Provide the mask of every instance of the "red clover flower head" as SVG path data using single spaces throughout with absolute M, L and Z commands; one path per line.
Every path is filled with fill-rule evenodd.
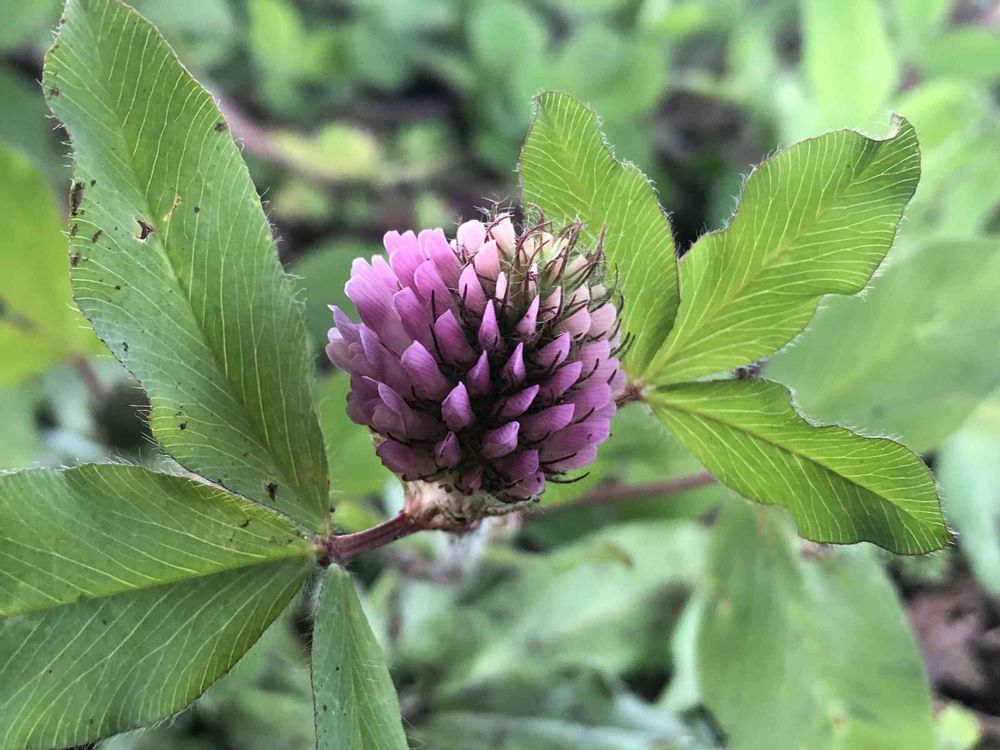
M 384 242 L 389 258 L 355 259 L 345 291 L 360 313 L 361 323 L 356 323 L 335 306 L 326 352 L 333 364 L 351 374 L 347 408 L 351 420 L 369 427 L 379 440 L 376 451 L 383 464 L 406 480 L 430 482 L 465 496 L 484 493 L 504 505 L 538 497 L 547 483 L 594 462 L 598 445 L 607 439 L 625 381 L 617 355 L 620 342 L 615 293 L 604 286 L 600 247 L 581 252 L 580 226 L 575 224 L 553 236 L 540 224 L 518 235 L 508 214 L 484 222 L 471 220 L 458 227 L 456 240 L 449 242 L 441 229 L 386 233 Z

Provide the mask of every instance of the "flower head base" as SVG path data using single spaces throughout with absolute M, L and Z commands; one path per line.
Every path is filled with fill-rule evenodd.
M 578 248 L 579 226 L 571 226 L 555 237 L 537 226 L 518 235 L 508 215 L 487 222 L 471 221 L 462 224 L 451 243 L 440 229 L 386 234 L 384 241 L 390 259 L 355 260 L 345 290 L 358 309 L 362 322 L 357 325 L 336 307 L 326 353 L 334 364 L 352 375 L 347 414 L 356 422 L 370 427 L 381 439 L 376 451 L 384 464 L 406 480 L 432 482 L 461 495 L 484 495 L 500 506 L 535 498 L 543 492 L 547 480 L 556 480 L 595 461 L 597 446 L 607 438 L 625 380 L 617 356 L 619 338 L 613 294 L 600 283 L 602 267 L 599 247 L 586 254 Z

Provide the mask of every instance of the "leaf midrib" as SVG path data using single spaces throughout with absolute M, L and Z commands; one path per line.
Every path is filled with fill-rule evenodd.
M 685 408 L 672 401 L 657 400 L 661 407 L 691 414 L 707 420 L 712 421 L 766 443 L 777 449 L 788 453 L 817 466 L 823 470 L 844 481 L 854 485 L 873 495 L 912 519 L 922 526 L 926 526 L 926 521 L 913 515 L 911 511 L 900 505 L 895 501 L 857 480 L 847 477 L 816 459 L 800 451 L 781 444 L 775 440 L 742 426 L 718 417 L 714 415 L 710 415 L 693 408 Z M 825 431 L 833 430 L 837 431 L 845 429 L 835 425 L 824 425 L 818 426 L 812 425 L 814 429 Z M 873 438 L 857 435 L 858 439 L 883 441 L 888 439 L 882 438 Z M 887 441 L 895 445 L 900 445 L 891 441 Z
M 25 616 L 45 611 L 92 601 L 107 599 L 170 586 L 223 574 L 229 572 L 273 564 L 298 557 L 305 559 L 311 558 L 311 549 L 307 546 L 298 547 L 294 545 L 288 545 L 284 548 L 291 552 L 260 559 L 250 558 L 245 564 L 223 565 L 198 575 L 179 575 L 173 578 L 166 578 L 147 585 L 139 585 L 128 588 L 121 588 L 91 596 L 82 596 L 69 601 L 62 601 L 49 605 L 37 606 L 9 612 L 0 612 L 0 622 L 7 619 Z
M 709 309 L 709 320 L 739 301 L 744 297 L 745 292 L 765 274 L 779 265 L 776 261 L 786 255 L 791 247 L 799 242 L 803 235 L 813 230 L 830 209 L 833 203 L 868 170 L 866 164 L 866 170 L 855 176 L 839 189 L 834 188 L 830 198 L 809 223 L 807 228 L 803 228 L 771 253 L 764 256 L 761 265 L 755 274 L 736 289 L 718 306 Z M 706 314 L 702 315 L 699 323 L 692 328 L 675 327 L 675 330 L 689 331 L 684 337 L 678 335 L 665 349 L 662 355 L 662 364 L 651 374 L 656 375 L 671 371 L 671 364 L 685 363 L 683 357 L 672 357 L 671 355 L 684 352 L 696 334 L 705 327 Z M 688 255 L 698 251 L 698 245 L 709 242 L 717 237 L 719 242 L 726 242 L 726 236 L 738 219 L 743 206 L 741 201 L 728 225 L 724 228 L 709 233 L 698 239 Z M 892 144 L 901 134 L 901 128 L 894 135 L 876 142 L 881 146 Z M 816 295 L 800 295 L 802 300 L 819 299 L 828 293 Z M 868 275 L 868 283 L 876 272 L 879 264 Z M 818 140 L 825 136 L 821 136 L 800 142 L 805 143 Z M 678 265 L 679 272 L 686 261 L 682 260 Z M 883 258 L 890 248 L 887 244 Z M 684 278 L 681 271 L 680 278 Z
M 181 290 L 199 337 L 210 357 L 220 378 L 225 385 L 227 394 L 240 412 L 245 415 L 246 420 L 252 431 L 253 440 L 271 460 L 272 465 L 281 473 L 276 477 L 282 485 L 293 489 L 296 498 L 301 500 L 303 494 L 298 483 L 290 481 L 287 467 L 280 464 L 266 439 L 262 440 L 261 427 L 249 411 L 242 407 L 243 401 L 234 390 L 233 384 L 227 374 L 228 370 L 219 359 L 218 354 L 207 338 L 204 328 L 196 312 L 189 291 L 180 279 L 171 256 L 167 251 L 165 241 L 161 240 L 154 234 L 151 239 L 157 244 L 170 272 L 171 278 L 177 288 Z M 149 195 L 144 188 L 138 187 L 141 183 L 134 164 L 132 146 L 127 136 L 119 109 L 119 103 L 115 101 L 113 110 L 116 115 L 122 140 L 128 147 L 128 153 L 121 156 L 123 163 L 127 157 L 127 165 L 134 180 L 138 194 L 143 197 L 146 216 L 153 216 Z M 86 25 L 88 34 L 97 42 L 102 38 L 100 32 L 95 32 L 88 9 L 81 9 L 76 18 Z M 102 76 L 94 76 L 93 80 L 110 103 L 113 99 L 107 89 Z M 100 43 L 95 45 L 95 53 L 105 73 L 108 69 Z M 123 4 L 114 11 L 139 16 L 131 7 Z M 254 498 L 245 498 L 250 501 L 273 512 L 273 508 Z M 167 49 L 167 54 L 176 60 L 175 53 L 161 36 L 161 41 Z M 61 30 L 56 43 L 62 38 L 63 30 Z M 92 327 L 94 321 L 87 315 Z M 150 30 L 151 34 L 157 35 L 156 30 Z M 303 511 L 308 512 L 308 508 L 303 507 Z M 74 286 L 74 299 L 77 292 Z M 201 87 L 195 80 L 194 85 Z

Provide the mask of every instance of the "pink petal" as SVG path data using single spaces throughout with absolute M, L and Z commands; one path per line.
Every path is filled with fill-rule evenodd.
M 516 448 L 520 426 L 518 422 L 512 421 L 498 428 L 484 432 L 481 449 L 484 456 L 488 458 L 497 458 L 508 455 Z
M 418 243 L 424 255 L 432 261 L 445 284 L 450 288 L 456 288 L 461 268 L 461 264 L 441 229 L 422 230 L 418 236 Z
M 434 325 L 435 338 L 441 354 L 446 362 L 452 364 L 461 364 L 466 363 L 473 359 L 474 353 L 466 338 L 465 332 L 459 324 L 452 310 L 447 310 L 439 316 Z
M 550 399 L 556 398 L 561 395 L 573 385 L 580 377 L 582 369 L 582 365 L 580 361 L 575 361 L 564 364 L 558 368 L 548 381 L 542 384 L 541 392 L 544 397 Z
M 539 385 L 532 385 L 514 394 L 501 399 L 498 417 L 502 419 L 508 419 L 522 415 L 532 404 L 539 391 Z
M 430 306 L 434 314 L 438 315 L 444 310 L 453 306 L 454 301 L 450 290 L 441 277 L 436 265 L 433 261 L 429 260 L 422 263 L 415 272 L 415 286 L 423 302 Z
M 412 231 L 408 231 L 401 235 L 395 231 L 391 231 L 384 234 L 383 243 L 389 255 L 391 268 L 403 286 L 412 286 L 416 268 L 427 259 L 420 252 L 415 235 Z
M 539 496 L 544 492 L 545 486 L 545 476 L 543 472 L 538 471 L 533 474 L 524 478 L 506 491 L 508 495 L 526 499 Z
M 500 270 L 498 249 L 495 241 L 486 241 L 479 249 L 472 261 L 475 268 L 480 277 L 493 281 L 497 279 Z
M 553 473 L 561 473 L 587 466 L 594 462 L 597 456 L 597 445 L 586 447 L 575 453 L 564 457 L 560 457 L 545 463 L 546 470 Z
M 535 362 L 540 368 L 547 369 L 556 367 L 562 363 L 567 357 L 569 353 L 571 345 L 571 336 L 568 332 L 564 332 L 551 342 L 537 350 L 535 356 Z
M 405 331 L 412 339 L 420 341 L 425 347 L 429 348 L 433 346 L 433 338 L 431 334 L 432 319 L 429 307 L 422 302 L 412 288 L 407 287 L 396 293 L 393 298 L 393 306 L 400 318 Z
M 483 223 L 477 220 L 472 220 L 461 224 L 458 228 L 456 236 L 459 247 L 471 256 L 478 250 L 485 240 L 486 234 L 486 229 Z
M 449 392 L 452 386 L 451 382 L 442 374 L 434 357 L 419 341 L 415 341 L 402 353 L 401 364 L 409 376 L 415 393 L 422 398 L 434 400 L 440 400 Z
M 479 490 L 482 486 L 484 470 L 482 464 L 477 464 L 463 471 L 459 476 L 457 483 L 458 488 L 465 493 L 470 494 Z
M 485 309 L 478 333 L 478 343 L 483 350 L 491 351 L 496 348 L 499 338 L 499 331 L 494 304 L 490 300 Z
M 454 432 L 448 432 L 445 438 L 437 443 L 435 447 L 435 455 L 437 465 L 442 468 L 453 468 L 459 464 L 462 458 L 462 451 L 458 439 Z
M 521 422 L 521 432 L 527 440 L 540 440 L 570 424 L 575 412 L 575 406 L 571 404 L 559 404 L 530 415 L 522 416 L 519 421 Z
M 616 309 L 614 305 L 610 303 L 606 303 L 596 310 L 590 313 L 591 321 L 591 325 L 589 331 L 589 336 L 597 338 L 605 336 L 615 325 L 616 317 Z
M 500 378 L 502 382 L 509 386 L 516 386 L 523 382 L 526 376 L 526 367 L 523 354 L 524 350 L 524 345 L 522 341 L 517 345 L 509 358 L 503 367 L 500 374 Z
M 468 393 L 463 383 L 458 383 L 445 399 L 442 404 L 442 417 L 449 429 L 455 432 L 459 432 L 473 423 L 475 419 Z
M 512 223 L 510 217 L 505 215 L 496 220 L 490 228 L 489 233 L 491 237 L 495 240 L 499 249 L 507 255 L 511 255 L 514 251 L 516 240 L 516 234 Z
M 573 420 L 579 420 L 604 407 L 612 400 L 612 388 L 607 384 L 599 383 L 588 384 L 584 387 L 576 389 L 565 397 L 565 402 L 574 404 L 575 410 Z
M 391 438 L 382 442 L 376 449 L 376 453 L 387 468 L 408 480 L 415 480 L 435 473 L 436 468 L 431 460 L 426 456 L 417 453 L 410 447 Z
M 480 283 L 475 268 L 470 264 L 463 269 L 458 282 L 459 296 L 462 300 L 465 307 L 471 310 L 478 315 L 482 315 L 487 303 L 485 294 Z
M 511 483 L 516 483 L 537 472 L 539 468 L 539 454 L 537 450 L 523 450 L 496 460 L 492 463 L 500 475 L 507 481 Z
M 537 320 L 540 303 L 540 298 L 535 296 L 528 308 L 525 314 L 515 326 L 515 333 L 523 337 L 531 337 L 536 331 Z
M 489 393 L 491 384 L 490 371 L 490 366 L 487 352 L 483 351 L 476 363 L 466 374 L 465 381 L 470 394 L 474 397 L 481 397 Z

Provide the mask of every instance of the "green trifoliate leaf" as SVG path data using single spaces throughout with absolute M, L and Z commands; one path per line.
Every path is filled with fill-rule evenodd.
M 35 470 L 0 477 L 0 737 L 0 747 L 39 750 L 76 745 L 160 719 L 183 708 L 232 667 L 291 598 L 314 563 L 314 548 L 292 525 L 258 505 L 208 485 L 128 466 L 90 465 L 62 472 Z
M 749 177 L 735 215 L 725 229 L 700 237 L 680 265 L 681 299 L 675 327 L 650 369 L 653 382 L 680 382 L 731 369 L 775 352 L 804 329 L 824 294 L 854 294 L 863 289 L 891 246 L 903 209 L 915 191 L 920 172 L 920 155 L 915 131 L 905 120 L 896 119 L 894 135 L 879 142 L 852 131 L 839 131 L 801 142 L 763 163 Z
M 0 145 L 0 224 L 4 229 L 4 237 L 0 247 L 0 387 L 11 384 L 74 356 L 86 356 L 104 349 L 73 304 L 67 267 L 66 242 L 53 194 L 40 173 L 24 155 Z
M 239 152 L 210 94 L 191 78 L 153 27 L 118 0 L 69 0 L 61 33 L 45 61 L 45 85 L 51 107 L 70 130 L 77 162 L 70 220 L 72 277 L 76 299 L 98 334 L 150 392 L 152 430 L 165 449 L 186 467 L 236 492 L 274 507 L 316 530 L 327 516 L 327 473 L 321 436 L 312 405 L 308 379 L 311 366 L 302 321 L 288 281 L 277 260 L 269 226 Z
M 891 262 L 864 297 L 832 299 L 795 345 L 768 362 L 765 374 L 794 388 L 798 402 L 807 413 L 820 419 L 898 436 L 917 451 L 929 451 L 939 446 L 999 384 L 1000 376 L 1000 315 L 988 314 L 1000 296 L 1000 239 L 979 238 L 929 242 L 908 250 Z
M 318 750 L 407 750 L 408 746 L 402 727 L 398 698 L 380 647 L 367 620 L 349 574 L 335 565 L 328 572 L 319 598 L 313 639 L 312 674 Z
M 787 389 L 776 383 L 752 380 L 729 380 L 685 384 L 659 388 L 649 397 L 655 411 L 684 444 L 722 481 L 746 497 L 760 503 L 781 505 L 790 510 L 802 535 L 815 541 L 842 543 L 869 541 L 899 554 L 918 554 L 942 548 L 951 539 L 942 517 L 934 479 L 919 457 L 902 445 L 887 439 L 863 437 L 838 426 L 815 426 L 805 421 L 794 409 Z
M 537 205 L 556 228 L 575 221 L 584 222 L 584 235 L 594 245 L 603 234 L 605 254 L 610 266 L 609 278 L 616 278 L 625 301 L 622 322 L 624 331 L 635 339 L 627 357 L 629 373 L 637 377 L 643 373 L 653 354 L 661 347 L 672 326 L 678 304 L 678 282 L 673 238 L 668 220 L 658 203 L 651 184 L 635 165 L 617 161 L 604 139 L 594 112 L 566 93 L 546 92 L 537 99 L 536 118 L 522 149 L 519 168 L 522 177 L 525 202 Z
M 742 750 L 799 750 L 807 748 L 830 750 L 930 750 L 934 747 L 929 692 L 919 653 L 892 587 L 870 549 L 844 549 L 799 553 L 785 525 L 770 511 L 732 504 L 723 513 L 710 550 L 711 595 L 704 617 L 698 643 L 699 681 L 706 703 L 727 734 L 732 747 Z

